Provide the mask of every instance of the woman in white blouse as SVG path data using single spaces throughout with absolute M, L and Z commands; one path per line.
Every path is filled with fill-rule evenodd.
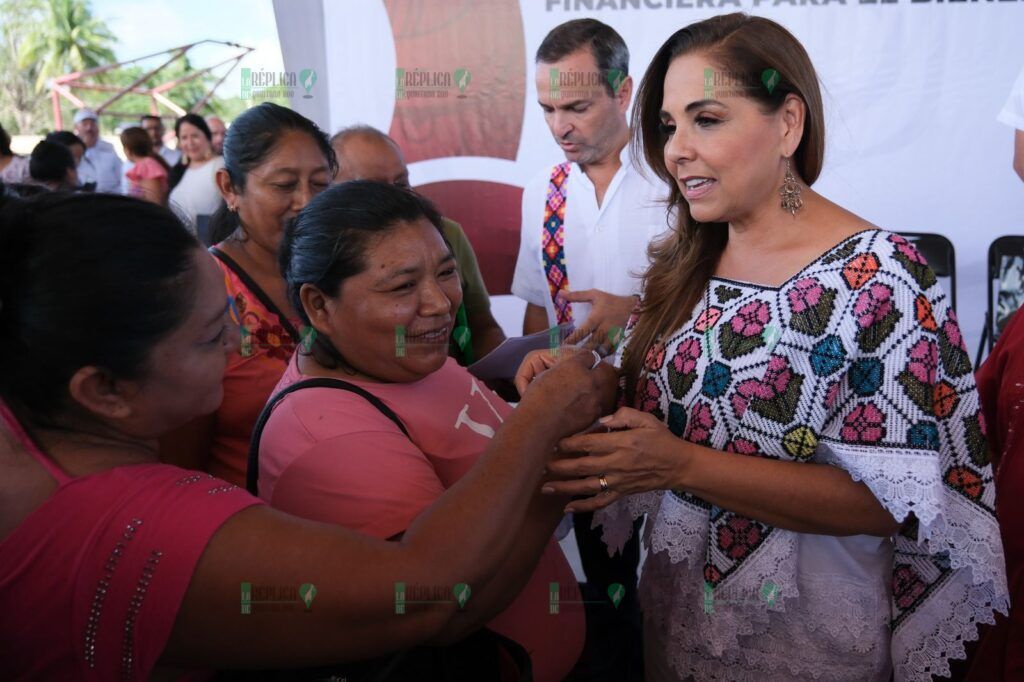
M 190 113 L 178 119 L 175 126 L 179 149 L 182 153 L 182 157 L 172 170 L 170 178 L 171 191 L 169 199 L 171 205 L 180 209 L 194 225 L 198 215 L 212 215 L 220 205 L 221 197 L 215 181 L 216 171 L 224 166 L 223 157 L 214 154 L 211 132 L 203 117 Z
M 824 162 L 824 115 L 817 75 L 804 48 L 785 28 L 765 18 L 736 13 L 707 19 L 675 32 L 655 55 L 637 91 L 633 122 L 635 153 L 670 187 L 674 232 L 651 248 L 642 301 L 627 329 L 617 360 L 624 383 L 620 410 L 600 421 L 608 430 L 563 439 L 560 448 L 583 456 L 547 463 L 546 493 L 578 496 L 566 511 L 594 512 L 610 547 L 620 547 L 640 515 L 647 514 L 644 537 L 648 552 L 640 584 L 647 680 L 901 682 L 950 675 L 949 659 L 962 658 L 979 625 L 1007 607 L 1005 563 L 994 511 L 995 489 L 969 356 L 949 301 L 921 254 L 906 239 L 874 226 L 811 190 Z M 541 368 L 535 355 L 516 378 L 521 387 Z

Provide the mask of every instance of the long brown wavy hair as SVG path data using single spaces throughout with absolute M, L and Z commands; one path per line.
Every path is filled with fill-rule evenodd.
M 658 50 L 639 85 L 631 119 L 633 158 L 644 158 L 651 170 L 670 187 L 669 204 L 676 223 L 668 235 L 647 248 L 650 265 L 643 279 L 643 296 L 638 319 L 623 358 L 626 404 L 632 405 L 638 384 L 646 370 L 645 361 L 651 349 L 689 320 L 716 267 L 729 236 L 726 223 L 699 223 L 693 218 L 675 179 L 665 166 L 664 150 L 667 139 L 660 129 L 666 72 L 673 60 L 685 54 L 704 53 L 720 70 L 740 76 L 745 83 L 760 83 L 763 72 L 771 68 L 778 72 L 779 82 L 773 89 L 755 87 L 743 89 L 744 95 L 758 102 L 766 114 L 779 110 L 790 93 L 801 98 L 806 106 L 803 134 L 792 161 L 803 182 L 811 185 L 820 174 L 824 153 L 824 115 L 817 74 L 804 48 L 788 30 L 769 19 L 734 12 L 694 23 L 674 33 Z

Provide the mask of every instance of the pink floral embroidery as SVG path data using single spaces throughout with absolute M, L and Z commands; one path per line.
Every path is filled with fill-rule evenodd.
M 709 404 L 698 402 L 692 407 L 690 420 L 687 426 L 687 430 L 683 437 L 692 442 L 702 442 L 708 439 L 715 424 Z
M 660 343 L 655 343 L 650 349 L 646 358 L 645 367 L 650 371 L 657 371 L 661 369 L 664 363 L 666 352 L 664 345 Z
M 718 547 L 733 560 L 740 560 L 759 545 L 762 539 L 762 533 L 759 527 L 752 521 L 744 517 L 734 516 L 718 530 Z
M 935 384 L 939 358 L 938 349 L 936 344 L 932 341 L 927 339 L 920 339 L 913 347 L 910 352 L 910 361 L 907 368 L 919 382 L 930 385 Z
M 742 418 L 749 404 L 751 398 L 756 395 L 761 386 L 761 382 L 756 379 L 748 379 L 738 384 L 736 391 L 730 398 L 733 408 L 737 418 Z
M 792 312 L 796 314 L 800 313 L 809 308 L 816 306 L 824 293 L 824 289 L 820 283 L 814 278 L 805 278 L 797 281 L 787 294 Z
M 966 352 L 967 349 L 958 326 L 950 310 L 950 318 L 943 324 L 942 329 L 950 344 Z
M 854 313 L 857 317 L 859 325 L 864 329 L 884 319 L 893 309 L 892 296 L 892 289 L 885 284 L 875 283 L 859 294 L 854 307 Z
M 737 438 L 726 445 L 725 451 L 748 455 L 757 454 L 758 450 L 757 445 L 747 439 Z
M 839 390 L 840 383 L 835 380 L 828 388 L 826 392 L 825 403 L 826 408 L 830 409 L 834 406 Z
M 926 591 L 926 585 L 911 565 L 900 565 L 893 573 L 893 593 L 899 608 L 907 609 Z
M 786 359 L 778 355 L 772 355 L 769 361 L 767 370 L 762 381 L 758 382 L 754 393 L 756 397 L 766 400 L 770 400 L 785 392 L 792 378 L 793 374 Z
M 873 403 L 869 402 L 862 405 L 858 405 L 845 419 L 841 434 L 843 441 L 859 443 L 874 443 L 880 441 L 884 435 L 884 428 L 885 416 Z
M 912 262 L 919 265 L 927 265 L 927 262 L 917 249 L 912 245 L 906 242 L 902 244 L 897 243 L 896 247 L 899 252 Z
M 741 307 L 735 316 L 729 321 L 734 332 L 745 337 L 750 337 L 761 334 L 765 326 L 771 318 L 767 304 L 761 301 L 753 301 Z
M 701 313 L 694 325 L 694 329 L 702 334 L 708 329 L 714 326 L 721 316 L 722 310 L 715 307 L 709 307 Z
M 698 359 L 702 353 L 701 344 L 697 339 L 690 337 L 681 342 L 678 347 L 676 356 L 673 359 L 673 364 L 677 372 L 682 375 L 688 374 L 694 370 Z
M 660 404 L 661 392 L 653 378 L 649 377 L 639 384 L 639 389 L 636 394 L 636 409 L 649 413 L 658 408 Z

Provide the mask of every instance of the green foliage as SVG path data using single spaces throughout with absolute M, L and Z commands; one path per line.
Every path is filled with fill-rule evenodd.
M 38 91 L 44 91 L 46 79 L 99 66 L 116 61 L 112 47 L 116 40 L 103 22 L 93 17 L 86 0 L 47 0 L 41 21 L 30 31 L 21 51 L 19 66 L 23 68 L 30 64 L 36 64 L 39 70 L 35 84 Z
M 53 128 L 52 109 L 47 81 L 55 77 L 116 62 L 116 39 L 104 22 L 92 15 L 88 0 L 0 0 L 0 122 L 11 134 L 40 134 Z M 138 116 L 150 113 L 152 99 L 143 95 L 129 92 L 112 105 L 111 109 L 129 116 L 101 116 L 101 128 L 108 133 L 125 124 L 137 124 Z M 239 75 L 237 69 L 223 83 L 223 89 L 233 93 L 227 97 L 213 97 L 198 113 L 205 115 L 216 114 L 228 122 L 257 102 L 243 101 L 238 96 Z M 191 111 L 224 72 L 226 65 L 217 69 L 214 75 L 204 74 L 176 86 L 163 94 L 184 109 Z M 133 64 L 89 77 L 89 81 L 125 88 L 167 58 L 162 56 L 146 61 L 143 66 Z M 174 61 L 141 86 L 152 87 L 182 77 L 194 68 L 186 57 Z M 115 93 L 74 89 L 75 94 L 95 108 Z M 75 108 L 61 97 L 60 102 L 65 126 L 69 127 Z M 165 106 L 159 105 L 159 114 L 171 114 Z M 287 100 L 274 99 L 278 103 L 288 106 Z
M 31 132 L 41 125 L 47 114 L 47 99 L 44 94 L 37 91 L 34 85 L 38 76 L 38 64 L 30 63 L 24 67 L 20 67 L 20 55 L 31 27 L 37 20 L 43 8 L 42 0 L 0 0 L 0 89 L 0 122 L 9 133 Z

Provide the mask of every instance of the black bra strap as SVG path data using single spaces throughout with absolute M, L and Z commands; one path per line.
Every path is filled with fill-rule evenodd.
M 320 377 L 300 381 L 282 390 L 270 399 L 261 412 L 253 430 L 247 464 L 246 483 L 247 490 L 254 495 L 258 495 L 259 457 L 259 450 L 262 433 L 274 407 L 288 394 L 306 388 L 332 388 L 348 391 L 361 396 L 387 417 L 411 440 L 408 431 L 398 416 L 379 398 L 360 387 L 339 379 Z
M 294 345 L 298 346 L 302 337 L 288 319 L 270 298 L 242 268 L 239 264 L 216 246 L 212 246 L 207 250 L 232 271 L 245 285 L 264 307 L 278 318 L 280 324 L 290 336 Z

